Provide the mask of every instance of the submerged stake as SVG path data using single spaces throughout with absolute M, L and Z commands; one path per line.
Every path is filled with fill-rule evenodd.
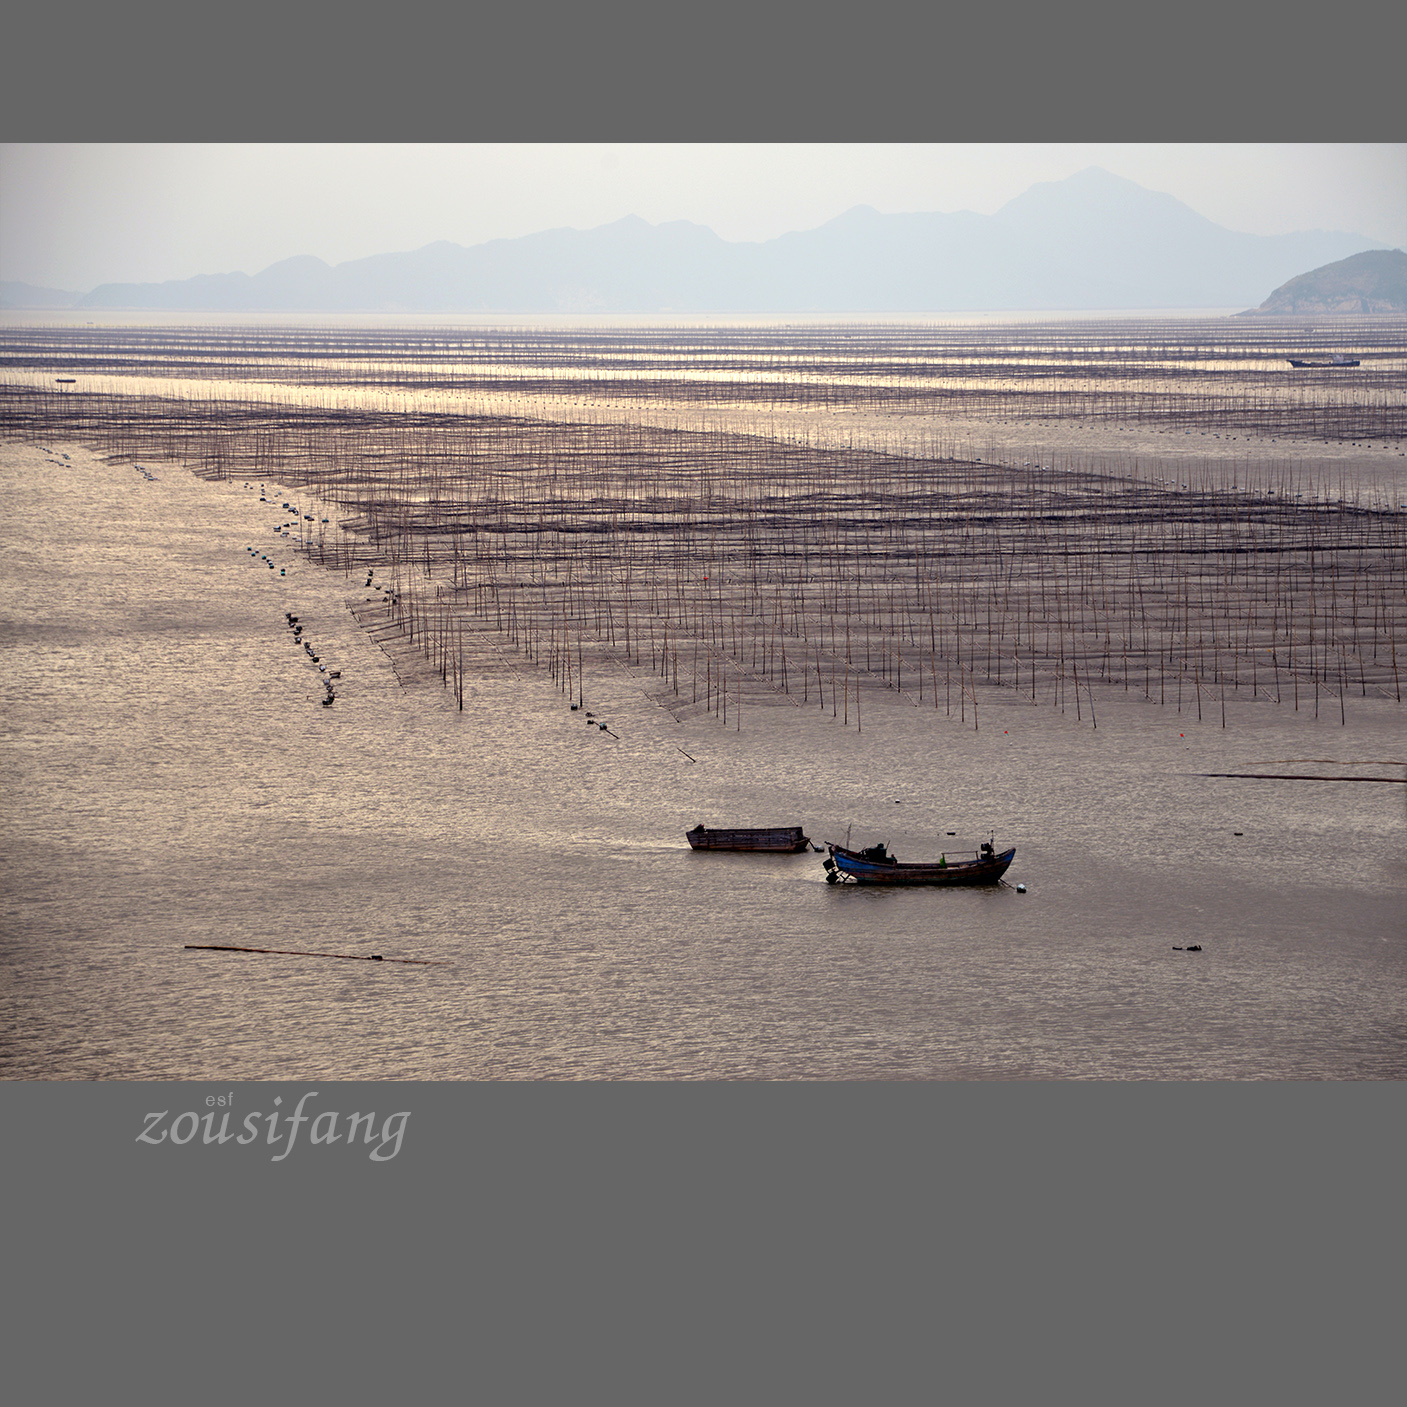
M 223 951 L 283 955 L 306 956 L 350 960 L 383 961 L 421 965 L 449 965 L 441 961 L 403 958 L 385 958 L 381 955 L 359 955 L 311 952 L 288 950 L 276 950 L 228 945 L 183 945 L 188 950 Z

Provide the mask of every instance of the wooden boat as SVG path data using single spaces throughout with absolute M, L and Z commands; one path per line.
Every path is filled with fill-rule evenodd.
M 969 885 L 998 883 L 1014 859 L 1015 848 L 996 853 L 992 842 L 986 842 L 973 860 L 902 863 L 888 853 L 882 844 L 860 851 L 854 851 L 832 844 L 828 845 L 829 857 L 824 863 L 828 883 L 852 883 L 866 885 Z
M 1329 360 L 1287 359 L 1292 367 L 1320 369 L 1329 368 L 1350 368 L 1360 366 L 1360 360 L 1352 359 L 1343 354 L 1336 354 Z
M 701 824 L 685 834 L 692 849 L 794 853 L 806 851 L 811 843 L 800 826 L 773 828 L 706 828 Z

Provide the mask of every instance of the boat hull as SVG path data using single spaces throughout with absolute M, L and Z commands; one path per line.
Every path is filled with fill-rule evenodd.
M 1014 859 L 1015 849 L 1010 849 L 987 859 L 949 863 L 885 863 L 867 859 L 861 854 L 831 844 L 828 849 L 835 868 L 828 868 L 828 879 L 834 882 L 848 882 L 865 885 L 909 886 L 959 886 L 993 884 L 999 882 Z
M 800 826 L 772 828 L 706 828 L 700 825 L 685 834 L 692 849 L 784 853 L 799 853 L 809 849 L 811 843 Z

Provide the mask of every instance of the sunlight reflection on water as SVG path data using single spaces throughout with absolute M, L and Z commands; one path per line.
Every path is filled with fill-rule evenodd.
M 4 916 L 13 1018 L 3 1068 L 9 1078 L 1153 1078 L 1400 1078 L 1404 1077 L 1403 787 L 1207 779 L 1260 758 L 1399 757 L 1400 710 L 1363 704 L 1347 730 L 1246 711 L 1225 731 L 1149 705 L 1101 703 L 1100 728 L 994 696 L 980 730 L 903 702 L 867 713 L 862 736 L 817 710 L 756 709 L 737 732 L 705 719 L 678 725 L 626 675 L 593 681 L 591 703 L 618 738 L 587 728 L 545 677 L 471 679 L 463 714 L 438 684 L 404 687 L 344 606 L 357 584 L 304 562 L 271 536 L 257 494 L 158 465 L 154 482 L 69 446 L 67 466 L 33 447 L 5 450 Z M 971 849 L 991 831 L 1018 850 L 1012 890 L 867 892 L 827 887 L 818 856 L 695 855 L 682 834 L 699 821 L 805 825 L 813 840 L 885 841 L 905 860 Z M 428 958 L 434 967 L 186 951 L 188 942 Z M 343 675 L 336 707 L 321 709 L 319 673 L 288 635 L 288 609 Z M 250 544 L 276 558 L 285 578 L 250 556 Z

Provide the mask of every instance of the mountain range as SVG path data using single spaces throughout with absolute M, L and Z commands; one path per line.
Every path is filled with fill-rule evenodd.
M 971 212 L 887 214 L 859 205 L 817 228 L 759 242 L 727 242 L 707 227 L 682 220 L 653 225 L 633 215 L 587 231 L 563 228 L 466 247 L 441 240 L 416 251 L 377 255 L 331 266 L 310 254 L 283 260 L 252 276 L 242 273 L 213 274 L 161 283 L 104 284 L 83 295 L 59 295 L 47 304 L 92 309 L 502 313 L 701 313 L 1032 311 L 1253 306 L 1298 273 L 1374 248 L 1379 242 L 1351 233 L 1318 231 L 1269 236 L 1228 231 L 1172 197 L 1093 167 L 1063 180 L 1037 184 L 989 216 Z M 10 284 L 0 288 L 6 306 L 38 306 L 55 291 Z

